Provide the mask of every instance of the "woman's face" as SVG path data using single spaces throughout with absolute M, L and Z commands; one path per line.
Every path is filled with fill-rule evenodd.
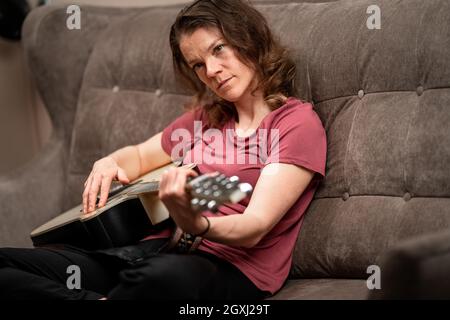
M 250 95 L 253 88 L 256 74 L 253 68 L 249 67 L 240 61 L 236 55 L 234 49 L 227 43 L 218 29 L 214 28 L 199 28 L 190 35 L 185 34 L 181 37 L 180 44 L 181 51 L 188 65 L 197 75 L 199 79 L 217 95 L 225 100 L 235 103 Z

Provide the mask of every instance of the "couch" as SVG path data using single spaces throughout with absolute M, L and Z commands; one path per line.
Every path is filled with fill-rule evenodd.
M 312 102 L 326 129 L 328 144 L 326 176 L 309 207 L 295 249 L 291 273 L 283 288 L 271 299 L 363 299 L 450 298 L 450 277 L 446 276 L 450 265 L 450 82 L 450 3 L 445 0 L 343 0 L 323 3 L 270 1 L 256 3 L 284 44 L 291 48 L 298 67 L 299 97 Z M 0 246 L 31 246 L 29 231 L 62 212 L 80 203 L 83 183 L 94 161 L 123 146 L 139 143 L 161 130 L 182 111 L 189 94 L 173 76 L 168 38 L 169 28 L 181 5 L 143 8 L 118 8 L 82 6 L 81 30 L 66 29 L 66 6 L 48 5 L 34 10 L 28 15 L 23 28 L 23 44 L 28 63 L 53 124 L 52 136 L 43 149 L 28 164 L 0 177 Z M 368 29 L 367 21 L 371 15 L 366 9 L 375 4 L 381 9 L 381 29 Z

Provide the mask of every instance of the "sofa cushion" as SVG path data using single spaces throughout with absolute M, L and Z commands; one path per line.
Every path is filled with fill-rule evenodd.
M 362 300 L 367 299 L 368 293 L 367 285 L 365 280 L 355 279 L 298 279 L 287 281 L 282 290 L 268 300 Z

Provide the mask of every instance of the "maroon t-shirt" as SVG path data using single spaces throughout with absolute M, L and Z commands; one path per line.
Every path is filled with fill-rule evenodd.
M 263 167 L 270 163 L 284 163 L 297 165 L 315 172 L 314 178 L 292 207 L 288 210 L 279 222 L 256 246 L 249 248 L 226 245 L 204 239 L 198 249 L 211 253 L 232 263 L 239 269 L 259 288 L 273 294 L 280 289 L 287 277 L 291 266 L 293 249 L 303 220 L 304 213 L 311 201 L 320 181 L 325 176 L 326 152 L 326 134 L 320 119 L 309 102 L 308 104 L 290 96 L 284 105 L 266 115 L 255 132 L 245 138 L 239 137 L 236 133 L 234 120 L 228 121 L 222 129 L 211 129 L 208 125 L 207 116 L 202 108 L 187 112 L 175 120 L 162 131 L 162 148 L 175 160 L 183 159 L 183 164 L 196 163 L 200 174 L 217 171 L 229 176 L 237 175 L 241 182 L 247 182 L 255 187 Z M 243 214 L 249 202 L 248 198 L 236 204 L 227 204 L 220 206 L 218 213 L 204 212 L 208 217 Z M 168 232 L 162 232 L 158 236 L 168 236 Z

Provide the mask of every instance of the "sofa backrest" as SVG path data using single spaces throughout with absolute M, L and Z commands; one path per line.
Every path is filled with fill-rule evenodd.
M 297 79 L 301 98 L 312 102 L 326 129 L 328 142 L 327 175 L 307 212 L 294 254 L 293 277 L 367 277 L 366 270 L 369 265 L 376 264 L 381 254 L 398 241 L 415 235 L 448 227 L 450 223 L 449 201 L 450 187 L 450 171 L 445 167 L 450 159 L 449 136 L 450 64 L 450 3 L 445 0 L 426 1 L 416 0 L 343 0 L 329 3 L 304 3 L 258 4 L 257 8 L 261 10 L 282 42 L 291 48 L 298 67 Z M 82 7 L 93 30 L 88 40 L 67 31 L 73 39 L 63 60 L 55 62 L 59 67 L 48 74 L 55 96 L 43 100 L 65 118 L 54 118 L 59 129 L 68 135 L 66 209 L 80 202 L 83 183 L 95 160 L 123 146 L 140 142 L 161 130 L 182 111 L 189 94 L 174 80 L 168 41 L 169 28 L 181 6 L 133 9 L 111 9 Z M 58 103 L 66 98 L 64 92 L 56 93 L 58 84 L 73 81 L 72 71 L 79 82 L 79 91 L 69 91 L 71 99 L 76 99 L 75 107 L 67 113 Z M 381 12 L 381 29 L 368 29 L 367 22 L 372 13 L 366 13 L 371 5 L 377 5 Z M 77 50 L 86 51 L 78 57 Z M 59 52 L 65 52 L 59 43 Z
M 316 109 L 326 128 L 328 143 L 326 178 L 309 209 L 297 243 L 293 276 L 357 277 L 368 278 L 367 269 L 371 264 L 378 264 L 384 251 L 401 240 L 450 227 L 450 172 L 448 165 L 450 158 L 450 3 L 446 1 L 423 1 L 417 0 L 395 1 L 367 1 L 361 0 L 312 5 L 303 4 L 291 5 L 282 13 L 275 15 L 291 17 L 283 22 L 274 22 L 286 42 L 296 48 L 300 69 L 304 74 Z M 368 18 L 367 9 L 375 4 L 381 9 L 381 29 L 369 29 L 366 24 Z

